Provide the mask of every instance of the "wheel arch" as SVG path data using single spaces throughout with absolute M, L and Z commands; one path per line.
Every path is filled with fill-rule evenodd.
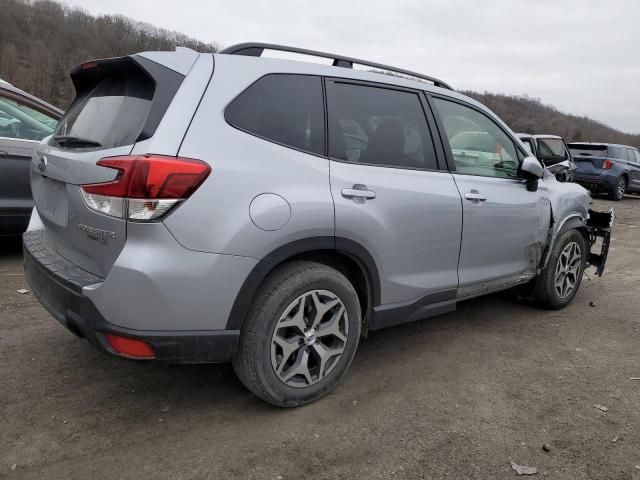
M 553 249 L 557 240 L 561 233 L 569 230 L 576 229 L 580 231 L 587 241 L 588 240 L 587 221 L 580 212 L 574 212 L 567 215 L 561 220 L 557 222 L 552 234 L 551 239 L 547 247 L 543 258 L 543 262 L 540 267 L 542 269 L 547 265 Z
M 327 237 L 313 237 L 294 241 L 277 248 L 260 260 L 246 278 L 236 297 L 227 322 L 226 329 L 236 330 L 241 328 L 251 305 L 255 293 L 272 271 L 277 267 L 285 263 L 295 260 L 310 260 L 330 266 L 344 274 L 352 283 L 358 294 L 365 322 L 372 312 L 373 306 L 380 305 L 380 278 L 377 266 L 373 258 L 366 248 L 354 241 L 346 238 L 325 236 Z

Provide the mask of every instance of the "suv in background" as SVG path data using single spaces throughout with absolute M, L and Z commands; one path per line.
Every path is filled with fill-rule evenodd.
M 42 139 L 52 134 L 63 111 L 5 82 L 0 80 L 0 236 L 22 234 L 27 227 L 33 206 L 30 185 L 31 158 L 36 145 Z
M 565 308 L 576 294 L 585 268 L 591 265 L 602 275 L 607 255 L 612 213 L 589 212 L 589 193 L 575 184 L 557 183 L 501 120 L 487 108 L 432 77 L 343 56 L 266 44 L 243 44 L 212 55 L 189 51 L 153 52 L 85 63 L 70 72 L 78 95 L 49 140 L 40 144 L 32 160 L 31 179 L 36 205 L 30 229 L 24 236 L 25 271 L 35 297 L 66 327 L 104 352 L 131 359 L 187 363 L 233 361 L 235 372 L 251 391 L 276 406 L 293 406 L 313 401 L 331 390 L 348 369 L 362 335 L 373 330 L 454 310 L 458 301 L 527 283 L 532 297 L 547 308 Z M 332 65 L 260 58 L 266 48 L 332 59 Z M 414 80 L 354 69 L 354 64 L 395 71 Z M 590 252 L 597 236 L 604 238 L 600 252 Z
M 563 138 L 559 136 L 542 134 L 534 135 L 519 132 L 518 136 L 523 143 L 528 152 L 540 160 L 544 166 L 549 166 L 557 164 L 561 162 L 568 162 L 569 168 L 564 172 L 559 173 L 555 176 L 559 181 L 570 182 L 574 181 L 574 172 L 576 168 L 575 164 L 572 160 L 571 154 Z
M 604 143 L 582 142 L 569 143 L 569 147 L 577 167 L 575 174 L 575 181 L 594 193 L 606 193 L 612 200 L 621 201 L 626 192 L 633 193 L 640 192 L 640 153 L 637 148 L 624 145 Z

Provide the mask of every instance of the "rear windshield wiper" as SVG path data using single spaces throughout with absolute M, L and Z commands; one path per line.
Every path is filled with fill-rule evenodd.
M 91 139 L 68 135 L 57 135 L 52 138 L 61 145 L 69 145 L 97 147 L 103 146 L 98 142 Z

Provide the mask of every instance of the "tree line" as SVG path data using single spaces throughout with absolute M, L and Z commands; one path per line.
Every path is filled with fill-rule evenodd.
M 68 73 L 73 67 L 90 59 L 112 57 L 153 50 L 173 50 L 177 46 L 185 46 L 201 52 L 216 52 L 220 45 L 198 41 L 180 33 L 159 28 L 118 15 L 92 15 L 83 9 L 73 8 L 51 0 L 0 0 L 0 78 L 63 109 L 69 105 L 75 94 Z M 518 96 L 489 93 L 463 92 L 486 105 L 500 116 L 515 132 L 560 134 L 568 141 L 595 141 L 628 144 L 640 148 L 640 134 L 627 134 L 592 119 L 566 114 L 527 96 Z

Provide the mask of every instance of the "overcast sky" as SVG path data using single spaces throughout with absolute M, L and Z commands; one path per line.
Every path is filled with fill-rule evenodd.
M 349 0 L 272 0 L 266 1 L 224 0 L 68 0 L 69 4 L 82 7 L 93 13 L 117 13 L 164 28 L 181 32 L 204 41 L 217 42 L 223 46 L 249 41 L 279 43 L 359 57 L 408 69 L 439 77 L 456 88 L 512 94 L 528 94 L 569 113 L 588 116 L 630 133 L 640 133 L 640 0 L 443 0 L 437 1 Z

